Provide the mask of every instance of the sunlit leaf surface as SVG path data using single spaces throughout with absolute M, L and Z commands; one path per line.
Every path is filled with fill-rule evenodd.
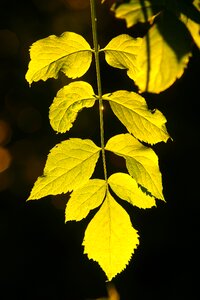
M 162 191 L 162 185 L 161 174 L 159 168 L 158 162 L 158 158 L 154 151 L 150 148 L 143 145 L 139 141 L 129 134 L 120 134 L 111 138 L 107 143 L 105 149 L 111 151 L 120 156 L 124 157 L 129 174 L 136 180 L 136 182 L 146 189 L 154 197 L 159 199 L 164 200 L 164 197 Z
M 156 205 L 155 202 L 155 198 L 148 195 L 141 190 L 138 186 L 136 180 L 132 178 L 129 174 L 121 173 L 114 173 L 109 177 L 108 181 L 110 186 L 117 196 L 122 199 L 127 201 L 133 205 L 143 209 L 150 208 Z
M 90 211 L 91 210 L 97 207 L 101 204 L 104 199 L 106 192 L 106 184 L 105 180 L 97 179 L 90 179 L 86 184 L 74 191 L 72 193 L 66 207 L 65 216 L 65 220 L 68 221 L 73 220 L 77 221 L 81 220 L 87 216 Z
M 88 255 L 88 258 L 97 261 L 106 274 L 109 281 L 119 273 L 124 270 L 127 264 L 128 264 L 135 249 L 139 243 L 137 231 L 133 228 L 131 223 L 130 218 L 126 211 L 118 204 L 112 196 L 108 193 L 106 198 L 99 210 L 90 222 L 86 229 L 83 243 L 84 247 L 84 253 Z
M 112 9 L 115 13 L 115 16 L 120 19 L 125 19 L 128 28 L 140 22 L 152 21 L 157 13 L 161 10 L 162 10 L 164 1 L 162 0 L 154 0 L 150 1 L 144 0 L 145 1 L 135 0 L 131 0 L 127 3 L 123 3 L 115 8 L 115 4 Z
M 137 93 L 121 90 L 122 91 L 117 91 L 110 94 L 103 95 L 103 99 L 108 100 L 112 109 L 115 114 L 119 119 L 126 127 L 129 132 L 142 141 L 152 144 L 162 141 L 166 142 L 169 137 L 165 124 L 167 120 L 159 110 L 152 111 L 148 110 L 148 108 L 145 99 Z
M 130 78 L 134 79 L 137 72 L 138 72 L 137 59 L 138 53 L 139 53 L 142 40 L 141 38 L 134 38 L 126 34 L 121 34 L 110 41 L 104 49 L 102 49 L 105 53 L 105 58 L 108 64 L 112 66 L 113 67 L 121 69 L 127 69 L 127 73 Z
M 170 87 L 176 80 L 176 79 L 181 77 L 188 62 L 191 55 L 191 39 L 184 25 L 177 19 L 171 15 L 166 14 L 161 17 L 157 23 L 152 26 L 143 40 L 143 44 L 138 59 L 140 70 L 136 75 L 135 82 L 138 86 L 141 92 L 148 91 L 154 93 L 158 93 Z
M 29 64 L 28 70 L 26 74 L 26 79 L 30 85 L 33 81 L 46 80 L 49 78 L 57 78 L 60 70 L 66 75 L 71 78 L 75 78 L 80 77 L 85 74 L 90 66 L 92 59 L 92 52 L 90 46 L 87 42 L 82 36 L 72 32 L 64 32 L 60 37 L 53 35 L 46 38 L 38 40 L 31 46 L 30 51 L 30 56 L 31 60 Z
M 95 145 L 91 140 L 82 140 L 78 138 L 74 138 L 64 141 L 57 145 L 51 150 L 46 162 L 43 175 L 37 179 L 32 190 L 28 200 L 37 199 L 41 198 L 48 195 L 55 195 L 67 192 L 77 188 L 86 183 L 93 173 L 97 161 L 99 156 L 100 148 Z
M 63 133 L 69 130 L 72 126 L 76 118 L 79 111 L 86 107 L 92 107 L 94 104 L 96 99 L 94 93 L 92 86 L 86 82 L 80 81 L 75 81 L 66 86 L 59 90 L 50 108 L 49 116 L 51 125 L 54 130 L 58 132 Z
M 199 0 L 195 0 L 194 2 L 193 0 L 193 5 L 188 3 L 188 7 L 187 5 L 185 11 L 179 14 L 179 17 L 181 21 L 185 24 L 191 35 L 198 48 L 200 48 L 200 2 Z

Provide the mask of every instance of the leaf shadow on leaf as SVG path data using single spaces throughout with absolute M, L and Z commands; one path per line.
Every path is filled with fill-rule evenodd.
M 142 225 L 145 221 L 145 217 L 147 217 L 149 213 L 148 210 L 149 209 L 144 209 L 138 208 L 138 207 L 133 205 L 127 201 L 120 198 L 113 192 L 111 188 L 109 188 L 110 193 L 117 203 L 124 208 L 124 209 L 128 214 L 130 218 L 132 225 L 136 230 L 138 230 L 139 235 L 142 236 L 140 233 L 140 228 L 144 226 Z M 150 209 L 157 209 L 154 207 Z M 141 217 L 144 220 L 142 221 L 141 222 Z M 139 247 L 137 248 L 140 248 L 140 244 Z M 134 254 L 135 256 L 135 253 Z
M 142 192 L 146 194 L 146 195 L 153 196 L 146 188 L 139 184 L 138 185 L 142 191 Z
M 180 5 L 180 8 L 173 4 L 168 3 L 164 6 L 160 8 L 159 14 L 157 6 L 152 4 L 152 15 L 155 17 L 153 22 L 149 22 L 150 26 L 145 36 L 146 50 L 146 72 L 144 80 L 144 86 L 145 87 L 141 88 L 142 92 L 147 91 L 153 92 L 151 85 L 152 78 L 150 78 L 151 74 L 151 70 L 154 68 L 153 63 L 151 58 L 153 53 L 151 37 L 149 31 L 153 27 L 155 26 L 160 34 L 160 38 L 163 40 L 162 44 L 166 43 L 173 53 L 176 58 L 178 64 L 182 62 L 185 68 L 188 62 L 191 55 L 192 42 L 192 38 L 188 30 L 184 24 L 178 19 L 178 14 L 180 13 L 180 9 L 184 8 L 184 5 Z M 148 13 L 147 8 L 144 0 L 139 0 L 143 13 L 145 21 L 148 23 Z M 188 9 L 188 13 L 197 18 L 198 11 Z M 166 87 L 165 85 L 159 92 L 174 84 L 173 78 Z M 181 77 L 183 73 L 179 71 L 178 75 L 174 73 L 175 79 Z
M 185 26 L 178 18 L 177 14 L 182 12 L 189 18 L 198 23 L 200 23 L 200 12 L 191 5 L 193 0 L 189 0 L 191 3 L 183 3 L 172 5 L 168 1 L 158 15 L 157 7 L 153 5 L 152 6 L 153 15 L 155 16 L 155 22 L 159 29 L 160 33 L 165 41 L 174 51 L 176 55 L 178 60 L 187 53 L 183 46 L 187 47 L 191 47 L 191 38 Z M 146 22 L 148 22 L 147 8 L 145 7 L 144 0 L 139 0 L 142 7 L 143 12 Z
M 156 23 L 159 31 L 162 36 L 164 40 L 170 47 L 174 52 L 176 56 L 178 61 L 180 61 L 186 54 L 190 52 L 192 44 L 192 40 L 190 35 L 187 29 L 183 23 L 175 16 L 171 13 L 166 10 L 163 13 L 159 15 Z
M 193 5 L 194 0 L 188 0 L 187 2 L 181 1 L 181 4 L 179 8 L 181 13 L 183 13 L 186 17 L 199 24 L 200 24 L 200 2 L 197 10 L 195 7 L 195 5 Z

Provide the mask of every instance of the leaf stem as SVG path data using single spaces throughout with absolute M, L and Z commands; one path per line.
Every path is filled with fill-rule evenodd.
M 96 13 L 95 0 L 90 0 L 91 15 L 92 29 L 93 38 L 94 50 L 95 59 L 96 71 L 97 83 L 98 93 L 99 107 L 100 127 L 101 146 L 102 150 L 102 156 L 104 173 L 104 177 L 107 182 L 107 171 L 106 164 L 105 151 L 104 132 L 103 109 L 102 90 L 101 83 L 100 64 L 99 59 L 99 52 L 100 48 L 98 43 L 97 28 L 97 20 Z

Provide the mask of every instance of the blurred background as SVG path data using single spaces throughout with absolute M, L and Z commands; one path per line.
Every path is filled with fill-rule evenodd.
M 92 43 L 89 0 L 29 0 L 25 1 L 9 0 L 1 0 L 0 19 L 0 243 L 0 299 L 31 300 L 35 299 L 78 300 L 96 299 L 107 295 L 104 273 L 95 262 L 89 261 L 83 253 L 82 241 L 85 229 L 94 212 L 81 222 L 64 223 L 64 211 L 69 195 L 52 196 L 36 201 L 25 202 L 35 181 L 42 174 L 47 155 L 53 146 L 63 140 L 72 137 L 90 138 L 99 145 L 98 106 L 82 110 L 69 133 L 57 135 L 50 126 L 48 116 L 49 107 L 58 90 L 71 81 L 60 73 L 58 80 L 51 79 L 34 83 L 29 87 L 25 77 L 29 61 L 29 48 L 32 43 L 51 34 L 59 35 L 65 31 L 72 31 L 84 36 L 88 42 Z M 199 135 L 199 113 L 198 109 L 199 93 L 200 63 L 199 51 L 194 45 L 193 54 L 183 76 L 171 87 L 159 95 L 145 95 L 148 104 L 161 110 L 168 120 L 167 127 L 173 141 L 158 144 L 154 148 L 159 157 L 166 203 L 157 202 L 157 208 L 142 211 L 123 203 L 130 214 L 133 225 L 140 233 L 140 244 L 126 270 L 116 277 L 113 282 L 122 300 L 143 299 L 165 300 L 184 299 L 198 299 L 198 287 L 199 237 L 199 156 L 200 152 Z M 110 39 L 121 33 L 135 34 L 132 28 L 127 29 L 123 21 L 116 20 L 109 9 L 113 1 L 107 1 L 103 6 L 98 5 L 98 25 L 100 46 L 104 47 Z M 102 56 L 101 66 L 103 92 L 107 93 L 119 89 L 135 90 L 134 84 L 126 75 L 125 71 L 114 69 L 106 65 Z M 104 111 L 105 119 L 105 136 L 106 140 L 112 136 L 126 131 L 107 106 Z M 108 170 L 125 170 L 124 161 L 112 155 L 108 155 Z M 82 79 L 90 82 L 96 88 L 94 63 Z M 102 176 L 101 161 L 97 166 L 95 176 Z

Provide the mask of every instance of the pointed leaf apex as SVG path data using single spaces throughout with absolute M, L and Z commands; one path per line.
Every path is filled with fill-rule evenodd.
M 101 267 L 104 271 L 109 281 L 125 269 L 129 262 L 135 250 L 139 244 L 139 237 L 137 232 L 132 226 L 129 215 L 127 213 L 115 200 L 112 196 L 108 193 L 106 198 L 103 203 L 101 207 L 89 224 L 85 232 L 85 235 L 83 243 L 84 247 L 84 253 L 88 255 L 88 258 L 98 262 Z

